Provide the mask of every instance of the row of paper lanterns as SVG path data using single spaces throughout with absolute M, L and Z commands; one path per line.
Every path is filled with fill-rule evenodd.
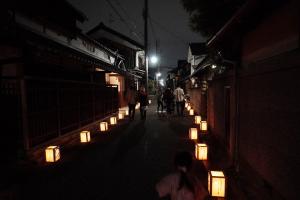
M 223 171 L 217 171 L 209 170 L 208 173 L 208 188 L 209 194 L 213 197 L 225 197 L 226 180 Z M 195 156 L 197 160 L 202 160 L 204 161 L 208 159 L 208 148 L 207 144 L 203 143 L 198 143 L 196 142 L 195 147 Z M 194 123 L 199 126 L 199 128 L 202 134 L 207 134 L 207 121 L 203 121 L 201 120 L 201 116 L 195 116 L 194 121 L 195 119 Z M 196 128 L 190 128 L 189 131 L 189 138 L 193 141 L 197 141 L 198 137 L 198 129 Z M 185 107 L 189 113 L 189 115 L 193 116 L 194 115 L 194 111 L 189 103 L 185 103 Z
M 45 150 L 45 156 L 46 162 L 57 162 L 61 158 L 59 146 L 48 146 Z M 120 120 L 126 118 L 124 117 L 129 115 L 128 108 L 120 108 L 118 114 L 118 116 L 113 116 L 109 118 L 109 122 L 112 126 L 117 124 L 117 118 Z M 90 132 L 85 130 L 86 131 L 81 131 L 79 135 L 81 144 L 82 143 L 87 143 L 91 141 Z M 99 127 L 100 132 L 104 132 L 108 131 L 108 122 L 103 122 L 100 122 Z

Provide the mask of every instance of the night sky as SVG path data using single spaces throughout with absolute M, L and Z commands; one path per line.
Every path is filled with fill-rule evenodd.
M 199 34 L 193 33 L 188 26 L 188 15 L 185 11 L 180 3 L 180 0 L 149 0 L 149 13 L 150 17 L 148 30 L 149 40 L 149 53 L 154 55 L 156 47 L 156 39 L 158 42 L 157 51 L 160 58 L 160 63 L 159 63 L 161 71 L 165 72 L 177 66 L 177 59 L 186 59 L 188 51 L 188 43 L 193 42 L 202 42 L 206 40 Z M 84 1 L 80 0 L 67 0 L 86 15 L 90 19 L 83 24 L 79 24 L 83 31 L 86 32 L 101 22 L 127 36 L 143 44 L 143 31 L 144 29 L 142 13 L 144 5 L 144 0 L 88 0 Z M 156 66 L 149 66 L 153 69 Z

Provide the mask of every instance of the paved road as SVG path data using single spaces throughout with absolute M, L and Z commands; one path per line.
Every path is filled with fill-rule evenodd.
M 19 181 L 14 185 L 17 192 L 17 199 L 97 199 L 106 200 L 129 199 L 152 199 L 155 184 L 160 178 L 173 170 L 173 157 L 177 150 L 183 149 L 193 151 L 194 147 L 193 143 L 187 139 L 188 129 L 193 121 L 188 117 L 180 117 L 174 116 L 169 118 L 162 116 L 157 116 L 154 105 L 149 108 L 146 121 L 140 120 L 139 112 L 136 113 L 136 119 L 132 122 L 125 120 L 110 131 L 109 136 L 101 135 L 101 133 L 94 134 L 93 143 L 85 145 L 80 145 L 67 149 L 62 149 L 62 161 L 53 165 L 35 167 L 34 170 L 27 170 L 19 175 Z

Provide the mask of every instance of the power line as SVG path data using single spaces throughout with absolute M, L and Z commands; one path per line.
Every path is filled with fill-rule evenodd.
M 125 15 L 125 18 L 126 16 L 128 20 L 129 20 L 132 27 L 132 28 L 136 30 L 137 29 L 137 25 L 135 24 L 137 24 L 135 20 L 133 20 L 126 10 L 122 5 L 119 0 L 114 0 L 118 5 Z M 141 37 L 143 37 L 143 34 L 139 31 L 137 31 L 138 35 Z
M 126 25 L 129 30 L 131 34 L 133 34 L 140 40 L 141 40 L 140 36 L 134 31 L 130 28 L 130 24 L 127 23 L 127 22 L 122 16 L 112 3 L 108 0 L 106 0 L 106 1 L 114 12 L 116 13 L 120 20 L 122 22 Z
M 166 27 L 162 25 L 151 17 L 150 15 L 149 17 L 150 21 L 153 21 L 157 26 L 163 30 L 168 33 L 179 41 L 186 45 L 188 45 L 188 42 L 183 39 L 172 31 L 168 30 L 168 28 L 166 28 Z

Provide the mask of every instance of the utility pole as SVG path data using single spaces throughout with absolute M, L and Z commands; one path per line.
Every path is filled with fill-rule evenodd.
M 145 79 L 146 83 L 145 81 L 145 88 L 148 93 L 148 0 L 145 0 L 144 11 L 144 40 L 145 56 L 145 64 L 146 70 L 145 77 L 146 75 Z

